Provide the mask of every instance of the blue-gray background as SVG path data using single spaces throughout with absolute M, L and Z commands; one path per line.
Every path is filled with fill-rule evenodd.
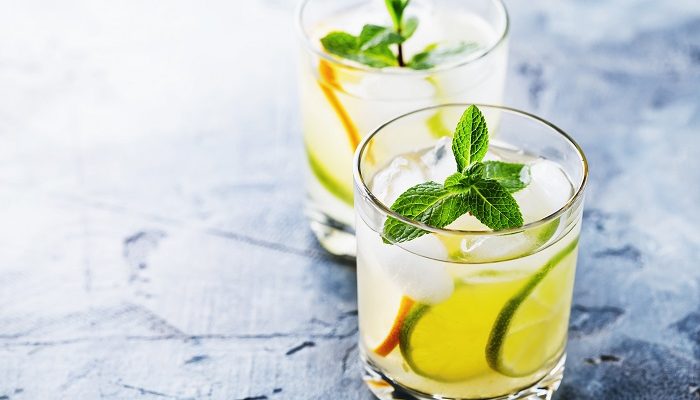
M 110 1 L 73 0 L 64 2 L 4 2 L 0 14 L 0 399 L 370 399 L 357 368 L 354 268 L 325 256 L 309 233 L 301 213 L 303 162 L 296 89 L 296 46 L 291 3 L 272 0 L 254 2 Z M 567 374 L 558 397 L 562 400 L 607 399 L 700 400 L 700 100 L 700 3 L 696 1 L 597 0 L 593 1 L 510 1 L 512 36 L 506 103 L 541 115 L 571 132 L 589 155 L 591 173 L 571 326 Z

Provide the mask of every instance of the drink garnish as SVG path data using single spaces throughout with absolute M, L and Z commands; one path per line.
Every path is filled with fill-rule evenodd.
M 414 17 L 404 18 L 406 8 L 411 0 L 385 0 L 385 4 L 392 21 L 392 26 L 384 26 L 372 24 L 365 24 L 358 36 L 342 31 L 333 31 L 329 33 L 320 40 L 322 45 L 326 51 L 339 57 L 348 59 L 374 68 L 395 67 L 406 67 L 418 70 L 429 69 L 480 48 L 477 44 L 469 42 L 445 43 L 434 43 L 427 46 L 420 52 L 405 60 L 403 45 L 415 32 L 418 27 L 418 19 Z M 396 46 L 396 52 L 392 51 L 392 46 Z
M 521 179 L 525 165 L 498 161 L 482 161 L 489 147 L 488 129 L 483 115 L 477 106 L 470 105 L 460 118 L 453 137 L 452 150 L 457 166 L 457 172 L 447 177 L 443 184 L 431 181 L 413 186 L 400 195 L 391 206 L 392 210 L 405 217 L 432 227 L 443 228 L 468 212 L 482 223 L 494 231 L 523 226 L 523 219 L 519 206 L 511 194 L 523 188 L 529 184 Z M 398 243 L 415 239 L 429 232 L 423 229 L 408 224 L 389 216 L 385 222 L 382 235 L 386 243 Z

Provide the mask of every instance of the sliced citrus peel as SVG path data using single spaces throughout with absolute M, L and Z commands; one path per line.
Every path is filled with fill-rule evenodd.
M 373 351 L 380 356 L 384 357 L 391 353 L 399 344 L 400 332 L 407 315 L 415 303 L 415 301 L 407 296 L 403 296 L 400 303 L 399 309 L 392 326 L 386 337 Z
M 555 268 L 565 258 L 575 250 L 578 244 L 578 237 L 555 255 L 531 277 L 529 281 L 511 298 L 506 303 L 499 313 L 490 333 L 486 348 L 486 358 L 489 365 L 492 369 L 506 376 L 515 377 L 527 376 L 537 371 L 537 367 L 525 369 L 518 369 L 511 367 L 515 364 L 509 363 L 505 360 L 506 356 L 503 351 L 504 345 L 507 339 L 511 322 L 523 302 L 527 299 L 549 272 Z
M 339 88 L 333 68 L 327 61 L 321 60 L 319 63 L 319 72 L 321 80 L 319 81 L 319 85 L 325 96 L 332 107 L 335 111 L 344 127 L 352 150 L 354 151 L 361 141 L 361 137 L 355 124 L 350 117 L 347 111 L 334 92 L 332 88 Z

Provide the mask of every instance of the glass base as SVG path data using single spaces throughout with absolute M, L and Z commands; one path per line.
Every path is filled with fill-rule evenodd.
M 405 387 L 383 374 L 369 362 L 366 358 L 362 357 L 363 369 L 363 379 L 373 394 L 380 400 L 550 400 L 562 381 L 563 377 L 566 354 L 564 354 L 551 371 L 543 378 L 532 386 L 521 390 L 515 393 L 498 397 L 473 399 L 444 397 L 421 392 Z
M 356 243 L 354 227 L 348 225 L 332 218 L 323 213 L 311 209 L 307 206 L 306 214 L 309 219 L 310 227 L 322 247 L 330 253 L 336 256 L 349 259 L 354 260 L 356 256 Z

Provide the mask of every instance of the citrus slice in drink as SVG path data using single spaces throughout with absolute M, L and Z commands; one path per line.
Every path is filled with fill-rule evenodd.
M 493 325 L 486 348 L 486 358 L 491 368 L 504 375 L 514 377 L 527 376 L 537 372 L 557 357 L 565 345 L 570 305 L 570 299 L 575 270 L 571 258 L 576 255 L 577 238 L 556 254 L 530 278 L 520 290 L 508 300 L 498 315 Z
M 565 343 L 574 271 L 573 259 L 578 240 L 574 240 L 530 276 L 505 273 L 477 283 L 459 283 L 450 299 L 433 305 L 418 304 L 414 306 L 404 320 L 399 339 L 402 356 L 414 372 L 432 379 L 445 382 L 463 381 L 487 373 L 492 370 L 511 377 L 521 377 L 533 374 L 545 367 L 559 355 Z
M 433 305 L 417 304 L 406 317 L 400 333 L 399 344 L 403 358 L 415 373 L 443 382 L 454 382 L 464 380 L 488 372 L 489 368 L 484 357 L 483 351 L 489 326 L 482 319 L 483 306 L 495 313 L 498 309 L 486 304 L 479 304 L 486 294 L 476 286 L 462 285 L 455 288 L 453 295 L 447 300 Z
M 303 104 L 315 105 L 313 109 L 304 111 L 309 114 L 304 120 L 304 140 L 310 169 L 317 181 L 331 195 L 347 204 L 352 205 L 352 174 L 350 168 L 354 151 L 361 139 L 358 127 L 351 117 L 346 105 L 341 100 L 339 96 L 342 90 L 336 68 L 326 61 L 321 61 L 319 65 L 318 78 L 313 78 L 316 82 L 306 82 L 317 86 L 320 90 L 308 90 L 303 92 Z
M 374 349 L 374 352 L 379 355 L 384 357 L 393 351 L 399 343 L 399 338 L 400 332 L 406 317 L 415 303 L 416 302 L 407 296 L 403 296 L 400 304 L 399 309 L 391 328 L 384 340 Z

